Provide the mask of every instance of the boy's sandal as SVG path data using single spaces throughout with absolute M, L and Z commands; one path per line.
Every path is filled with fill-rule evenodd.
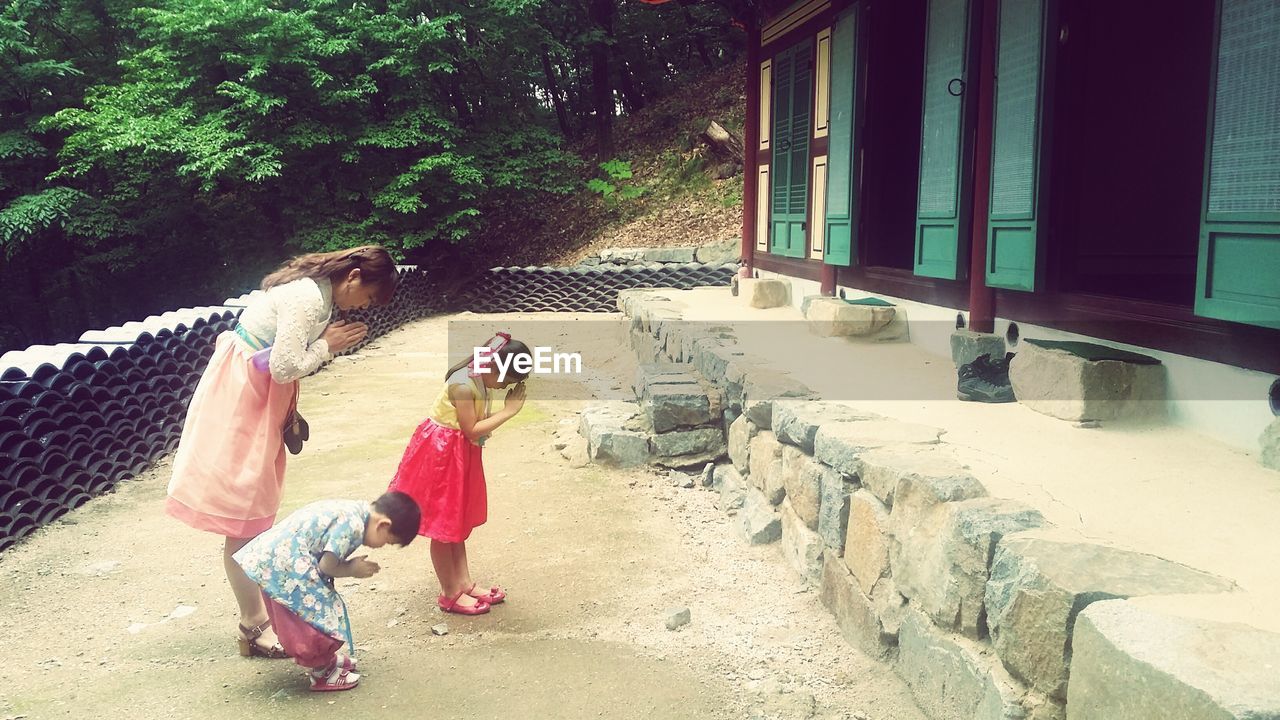
M 506 592 L 498 586 L 490 586 L 488 593 L 478 594 L 475 593 L 476 586 L 474 583 L 465 593 L 479 601 L 485 602 L 492 606 L 503 602 L 507 596 Z
M 286 650 L 277 642 L 269 647 L 258 644 L 257 639 L 272 625 L 268 619 L 250 629 L 242 625 L 237 625 L 240 632 L 238 639 L 239 653 L 242 657 L 261 657 L 271 659 L 282 659 L 290 657 Z
M 352 672 L 358 672 L 357 661 L 354 657 L 342 654 L 337 654 L 336 658 L 336 662 L 339 668 Z
M 323 692 L 342 691 L 355 688 L 359 683 L 360 675 L 343 668 L 341 662 L 336 662 L 332 665 L 318 671 L 314 670 L 309 673 L 310 690 L 314 692 Z
M 490 608 L 490 603 L 478 599 L 476 604 L 472 606 L 460 606 L 457 604 L 462 595 L 466 594 L 466 591 L 461 591 L 450 600 L 443 595 L 438 596 L 438 605 L 443 611 L 463 615 L 481 615 L 489 612 Z

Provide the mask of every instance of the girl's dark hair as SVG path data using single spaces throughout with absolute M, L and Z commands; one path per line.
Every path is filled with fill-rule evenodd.
M 295 257 L 264 278 L 262 285 L 263 290 L 304 278 L 318 279 L 327 278 L 334 282 L 346 277 L 352 269 L 360 269 L 361 282 L 375 285 L 378 290 L 374 299 L 377 304 L 383 305 L 389 302 L 396 288 L 399 277 L 394 261 L 388 252 L 380 246 L 363 246 L 351 249 L 324 253 L 312 253 Z
M 399 540 L 402 547 L 407 545 L 417 536 L 421 521 L 421 512 L 417 502 L 405 492 L 393 491 L 384 494 L 372 503 L 376 511 L 388 517 L 391 521 L 391 532 L 395 538 Z
M 493 353 L 494 358 L 502 358 L 505 362 L 508 357 L 521 355 L 528 356 L 530 367 L 533 362 L 533 355 L 527 346 L 520 341 L 512 339 L 501 349 Z M 446 381 L 455 373 L 467 366 L 474 359 L 470 356 L 451 366 L 445 375 Z M 514 364 L 509 366 L 506 378 L 513 379 L 518 382 L 524 380 L 528 377 L 528 373 L 521 373 L 515 370 Z

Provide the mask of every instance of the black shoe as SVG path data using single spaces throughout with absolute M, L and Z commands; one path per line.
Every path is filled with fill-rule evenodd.
M 960 400 L 991 403 L 1008 403 L 1016 400 L 1008 375 L 1008 364 L 1014 354 L 1010 353 L 1004 358 L 993 361 L 988 354 L 981 355 L 972 362 L 961 366 L 958 373 L 957 396 Z

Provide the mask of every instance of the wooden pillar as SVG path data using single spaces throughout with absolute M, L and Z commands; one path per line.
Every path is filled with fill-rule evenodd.
M 743 264 L 742 276 L 751 277 L 756 241 L 757 209 L 757 151 L 759 147 L 760 79 L 759 75 L 760 51 L 760 29 L 754 13 L 749 13 L 743 22 L 746 30 L 746 64 L 745 76 L 746 115 L 744 129 L 743 202 L 743 220 L 740 252 Z
M 995 290 L 986 285 L 988 221 L 990 198 L 995 82 L 995 62 L 998 0 L 981 0 L 980 19 L 977 25 L 980 29 L 980 54 L 977 81 L 977 123 L 974 150 L 973 204 L 969 280 L 969 329 L 976 332 L 994 332 Z

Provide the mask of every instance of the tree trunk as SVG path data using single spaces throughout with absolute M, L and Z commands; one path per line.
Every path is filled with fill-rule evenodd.
M 570 135 L 570 128 L 568 118 L 557 82 L 555 73 L 550 60 L 546 45 L 544 44 L 541 49 L 541 61 L 547 84 L 547 88 L 553 104 L 561 133 L 567 139 Z
M 714 173 L 719 180 L 734 176 L 742 168 L 745 155 L 743 140 L 727 130 L 713 120 L 703 132 L 701 138 L 711 150 L 716 162 Z
M 708 69 L 712 67 L 712 63 L 701 31 L 697 29 L 696 22 L 689 9 L 687 0 L 681 0 L 680 5 L 686 24 L 694 38 L 694 44 L 704 65 Z
M 591 45 L 592 98 L 595 117 L 595 129 L 598 153 L 602 159 L 609 159 L 613 154 L 612 131 L 612 120 L 614 113 L 614 102 L 609 70 L 609 43 L 613 33 L 614 0 L 590 0 L 588 10 L 590 23 L 602 33 L 602 37 Z
M 628 112 L 633 113 L 643 109 L 645 105 L 644 99 L 633 81 L 633 75 L 630 66 L 626 61 L 621 60 L 619 70 L 619 86 Z

